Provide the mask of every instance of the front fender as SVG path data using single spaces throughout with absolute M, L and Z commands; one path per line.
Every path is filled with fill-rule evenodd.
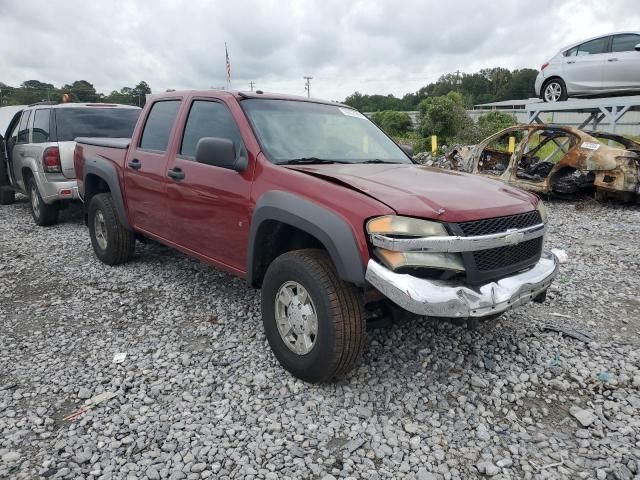
M 353 232 L 349 224 L 342 218 L 332 211 L 301 196 L 282 191 L 269 191 L 262 195 L 258 201 L 252 217 L 249 245 L 247 259 L 247 280 L 249 284 L 254 285 L 254 279 L 259 259 L 259 248 L 256 244 L 257 234 L 262 224 L 267 221 L 278 221 L 299 229 L 314 237 L 321 242 L 329 254 L 341 279 L 359 285 L 365 285 L 365 271 Z

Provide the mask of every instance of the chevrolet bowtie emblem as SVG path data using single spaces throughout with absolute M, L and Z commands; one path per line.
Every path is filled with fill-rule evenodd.
M 522 232 L 507 230 L 508 236 L 507 234 L 504 238 L 505 243 L 509 244 L 510 245 L 515 245 L 521 243 L 524 238 L 524 233 Z

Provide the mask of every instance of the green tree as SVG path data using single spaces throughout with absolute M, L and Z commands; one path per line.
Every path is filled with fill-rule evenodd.
M 516 119 L 511 115 L 497 111 L 493 111 L 478 117 L 478 126 L 483 137 L 487 137 L 504 129 L 516 124 Z
M 438 135 L 441 144 L 448 143 L 457 137 L 459 133 L 468 128 L 472 127 L 473 123 L 471 119 L 466 113 L 462 97 L 458 92 L 450 92 L 446 95 L 426 98 L 425 100 L 421 101 L 418 107 L 419 113 L 419 133 L 424 137 L 428 137 L 432 135 Z
M 70 96 L 72 102 L 100 102 L 103 98 L 103 96 L 97 93 L 93 85 L 89 82 L 85 80 L 77 80 L 71 84 L 67 84 L 62 87 L 62 91 Z
M 407 113 L 403 112 L 386 110 L 386 111 L 377 112 L 372 115 L 371 119 L 375 123 L 388 134 L 392 136 L 397 136 L 405 134 L 411 130 L 412 126 L 411 119 Z

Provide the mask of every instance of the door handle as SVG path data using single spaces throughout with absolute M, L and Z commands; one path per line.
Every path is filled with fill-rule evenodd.
M 140 169 L 142 166 L 141 161 L 140 163 L 139 159 L 132 159 L 132 160 L 128 162 L 128 166 L 133 169 L 136 170 Z
M 567 64 L 573 64 L 576 62 L 574 61 L 567 61 Z
M 173 169 L 168 171 L 167 176 L 177 181 L 179 181 L 185 178 L 185 173 L 178 167 L 173 168 Z
M 609 57 L 608 62 L 617 62 L 618 60 L 618 58 L 610 58 Z

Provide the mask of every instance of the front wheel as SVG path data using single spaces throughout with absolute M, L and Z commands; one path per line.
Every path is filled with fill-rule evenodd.
M 110 193 L 102 193 L 92 197 L 89 205 L 88 218 L 88 223 L 92 245 L 96 256 L 104 263 L 108 265 L 115 265 L 127 262 L 133 256 L 135 248 L 135 234 L 124 227 L 120 222 Z
M 543 87 L 543 91 L 542 95 L 543 101 L 551 103 L 561 101 L 566 101 L 568 97 L 566 86 L 563 80 L 558 78 L 554 78 L 546 82 Z
M 56 224 L 58 222 L 59 214 L 59 204 L 55 202 L 51 204 L 46 204 L 43 200 L 39 192 L 34 178 L 30 178 L 28 182 L 28 190 L 32 217 L 37 225 L 42 226 L 48 226 Z
M 286 253 L 275 259 L 268 269 L 263 282 L 261 299 L 263 323 L 268 341 L 276 357 L 283 367 L 295 376 L 307 382 L 322 382 L 344 374 L 353 368 L 363 351 L 366 338 L 366 326 L 362 300 L 356 287 L 340 279 L 327 253 L 321 250 L 305 249 Z

